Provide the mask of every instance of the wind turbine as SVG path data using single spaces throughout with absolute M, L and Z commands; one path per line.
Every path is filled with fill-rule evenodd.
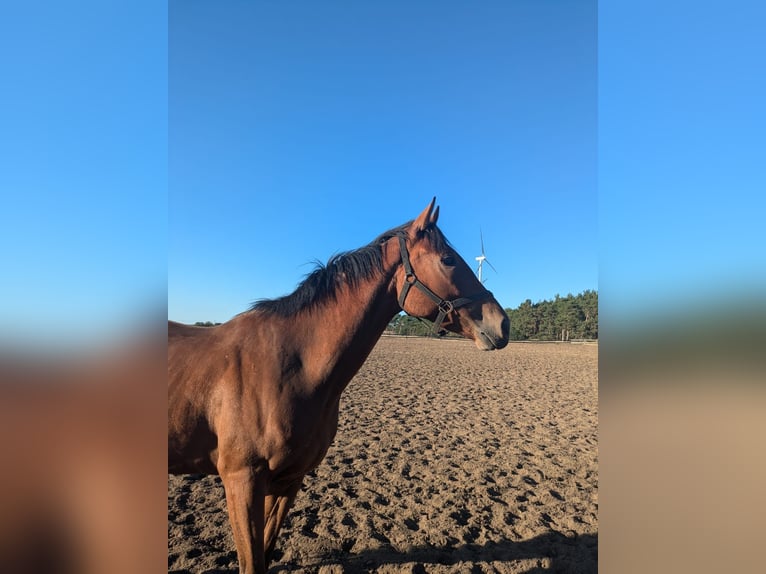
M 481 250 L 481 255 L 474 258 L 479 262 L 477 270 L 478 280 L 483 284 L 485 280 L 482 279 L 482 269 L 485 262 L 496 272 L 498 271 L 494 267 L 489 261 L 486 257 L 484 248 L 483 239 L 483 235 L 480 228 Z

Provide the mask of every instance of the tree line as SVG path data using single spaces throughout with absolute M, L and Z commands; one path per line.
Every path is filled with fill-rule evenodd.
M 528 299 L 514 309 L 505 308 L 510 320 L 510 340 L 521 341 L 567 341 L 575 339 L 598 339 L 598 292 L 594 290 L 587 290 L 577 295 L 568 294 L 565 298 L 557 294 L 553 300 L 545 300 L 534 303 Z M 415 336 L 428 336 L 433 326 L 430 322 L 406 315 L 397 315 L 390 322 L 386 332 L 392 334 Z
M 598 292 L 594 290 L 587 290 L 577 295 L 568 294 L 565 298 L 558 295 L 552 300 L 545 300 L 534 303 L 528 299 L 514 309 L 505 308 L 510 320 L 510 341 L 567 341 L 575 339 L 598 339 Z M 432 322 L 401 314 L 394 317 L 389 323 L 385 333 L 412 336 L 428 336 L 432 332 Z M 221 324 L 208 321 L 195 323 L 196 326 L 212 327 Z M 458 336 L 448 332 L 445 336 Z
M 568 294 L 565 298 L 558 295 L 552 300 L 546 300 L 535 303 L 528 299 L 515 309 L 505 309 L 511 323 L 510 340 L 566 341 L 576 339 L 598 339 L 598 291 L 587 290 L 577 295 Z

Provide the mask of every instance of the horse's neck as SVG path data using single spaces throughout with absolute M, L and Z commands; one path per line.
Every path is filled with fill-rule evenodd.
M 354 288 L 347 287 L 340 289 L 335 300 L 327 303 L 312 313 L 312 324 L 304 359 L 311 359 L 304 363 L 308 383 L 333 395 L 339 396 L 367 358 L 390 321 L 399 310 L 390 272 Z

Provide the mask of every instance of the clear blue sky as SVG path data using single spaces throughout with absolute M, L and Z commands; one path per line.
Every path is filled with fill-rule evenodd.
M 749 2 L 598 3 L 598 63 L 596 59 L 596 14 L 593 2 L 381 3 L 172 2 L 169 7 L 155 1 L 109 2 L 90 0 L 67 4 L 51 1 L 10 3 L 0 17 L 0 62 L 3 73 L 0 113 L 0 190 L 3 198 L 1 304 L 2 338 L 14 341 L 47 333 L 100 333 L 162 308 L 167 296 L 169 317 L 182 321 L 225 320 L 257 299 L 289 293 L 317 260 L 367 243 L 380 232 L 415 216 L 435 194 L 442 206 L 442 229 L 469 261 L 478 253 L 478 229 L 483 228 L 487 254 L 500 273 L 488 272 L 488 285 L 506 307 L 599 286 L 602 318 L 662 314 L 662 308 L 697 299 L 714 304 L 733 301 L 743 289 L 766 293 L 764 178 L 766 143 L 764 3 Z
M 224 321 L 247 308 L 254 299 L 290 293 L 318 259 L 367 244 L 381 232 L 415 217 L 435 195 L 441 207 L 440 227 L 472 267 L 480 250 L 479 232 L 483 232 L 487 257 L 498 273 L 485 266 L 486 285 L 505 307 L 514 307 L 527 298 L 535 301 L 597 288 L 596 102 L 596 2 L 487 2 L 477 5 L 460 2 L 169 2 L 169 210 L 168 315 L 178 321 Z

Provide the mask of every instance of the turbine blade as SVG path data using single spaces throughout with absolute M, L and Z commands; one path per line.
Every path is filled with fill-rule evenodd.
M 484 260 L 497 274 L 497 271 L 488 259 L 484 259 Z
M 481 253 L 483 256 L 485 252 L 484 248 L 483 239 L 483 234 L 480 227 L 480 231 L 481 249 Z

